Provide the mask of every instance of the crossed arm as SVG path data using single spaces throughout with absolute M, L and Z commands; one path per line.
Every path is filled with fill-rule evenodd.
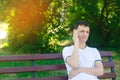
M 93 68 L 74 68 L 70 71 L 69 78 L 71 78 L 82 72 L 92 75 L 97 76 L 103 75 L 103 66 L 101 61 L 96 61 L 95 63 L 95 67 Z

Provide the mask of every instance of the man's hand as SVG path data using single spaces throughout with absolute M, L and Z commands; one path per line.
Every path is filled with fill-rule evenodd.
M 73 32 L 73 41 L 76 47 L 77 46 L 78 46 L 79 43 L 78 32 L 79 31 L 75 30 Z
M 71 70 L 69 74 L 69 75 L 70 80 L 72 78 L 78 74 L 79 74 L 79 72 L 78 68 Z

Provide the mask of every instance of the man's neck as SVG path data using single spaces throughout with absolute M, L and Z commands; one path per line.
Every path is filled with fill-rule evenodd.
M 86 48 L 86 44 L 84 43 L 80 43 L 79 46 L 80 49 L 82 49 Z

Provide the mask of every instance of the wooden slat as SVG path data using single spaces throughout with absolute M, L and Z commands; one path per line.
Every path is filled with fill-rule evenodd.
M 111 57 L 112 56 L 112 52 L 110 51 L 100 51 L 101 58 L 102 57 Z
M 40 78 L 34 78 L 22 79 L 11 79 L 14 80 L 68 80 L 67 76 L 52 76 L 54 77 L 50 77 Z
M 6 74 L 7 72 L 7 74 L 11 73 L 15 73 L 26 72 L 34 72 L 43 71 L 47 71 L 60 70 L 65 70 L 66 69 L 64 64 L 60 64 L 62 65 L 52 65 L 38 66 L 31 66 L 19 67 L 5 68 L 0 68 L 0 74 Z
M 105 68 L 109 68 L 114 67 L 114 63 L 112 62 L 103 62 L 104 69 Z
M 39 60 L 43 59 L 41 60 L 52 59 L 62 59 L 62 54 L 60 53 L 57 54 L 55 53 L 51 54 L 36 54 L 22 55 L 14 55 L 4 56 L 0 56 L 0 62 L 7 61 L 24 61 L 35 60 Z M 113 56 L 112 55 L 112 53 L 107 51 L 108 52 L 101 51 L 100 53 L 102 54 L 99 54 L 103 57 Z
M 116 78 L 116 74 L 114 73 L 104 73 L 104 75 L 102 76 L 97 77 L 100 79 L 105 79 L 112 78 Z
M 57 77 L 52 77 L 40 78 L 34 78 L 22 79 L 11 79 L 14 80 L 49 80 L 47 79 L 52 80 L 68 80 L 67 76 L 55 76 Z M 104 79 L 115 78 L 116 76 L 116 74 L 114 73 L 106 73 L 102 76 L 97 77 L 100 79 Z
M 23 61 L 36 60 L 41 60 L 54 59 L 62 59 L 62 54 L 32 54 L 34 55 L 30 54 L 32 55 L 16 55 L 4 56 L 0 56 L 0 62 L 2 62 L 7 61 L 5 62 L 10 61 Z

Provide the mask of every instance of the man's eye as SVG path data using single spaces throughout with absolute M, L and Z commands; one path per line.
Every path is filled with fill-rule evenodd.
M 86 31 L 86 33 L 89 33 L 89 31 Z
M 80 31 L 83 33 L 85 31 Z

